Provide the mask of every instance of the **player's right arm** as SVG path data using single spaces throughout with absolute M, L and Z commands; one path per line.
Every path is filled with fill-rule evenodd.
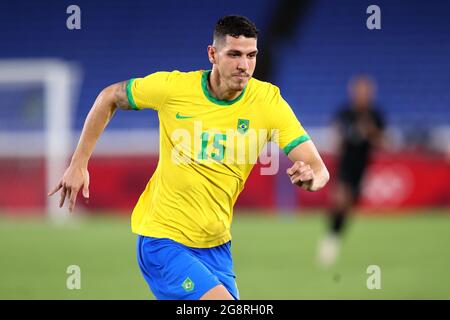
M 128 81 L 123 81 L 109 86 L 102 90 L 95 101 L 85 121 L 79 141 L 69 166 L 58 183 L 53 190 L 48 193 L 48 197 L 61 190 L 59 207 L 62 207 L 66 199 L 69 201 L 69 210 L 73 211 L 78 193 L 83 187 L 83 196 L 89 199 L 89 180 L 88 163 L 98 139 L 113 116 L 117 109 L 132 110 L 127 94 L 127 85 Z

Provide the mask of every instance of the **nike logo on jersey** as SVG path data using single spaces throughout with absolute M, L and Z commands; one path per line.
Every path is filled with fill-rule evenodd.
M 179 119 L 186 119 L 193 118 L 193 116 L 185 116 L 181 115 L 179 112 L 176 114 L 176 118 Z

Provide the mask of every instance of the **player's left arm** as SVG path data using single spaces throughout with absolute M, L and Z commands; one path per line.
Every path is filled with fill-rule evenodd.
M 291 182 L 308 191 L 316 191 L 324 187 L 329 180 L 330 176 L 328 171 L 317 149 L 311 140 L 309 140 L 300 144 L 291 150 L 288 155 L 289 159 L 294 163 L 291 167 L 287 169 L 287 173 L 290 178 Z

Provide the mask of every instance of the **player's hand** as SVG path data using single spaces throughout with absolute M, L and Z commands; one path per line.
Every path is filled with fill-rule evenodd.
M 311 167 L 302 161 L 295 161 L 291 167 L 287 169 L 287 173 L 290 178 L 292 184 L 296 184 L 302 188 L 309 191 L 311 188 L 315 176 L 313 171 Z
M 48 193 L 48 196 L 51 196 L 61 189 L 61 194 L 59 206 L 60 208 L 63 206 L 66 199 L 66 197 L 69 202 L 69 211 L 72 212 L 75 206 L 77 195 L 80 189 L 83 188 L 82 194 L 85 198 L 89 198 L 89 173 L 87 168 L 74 165 L 71 164 L 67 169 L 61 179 L 57 185 L 52 191 Z

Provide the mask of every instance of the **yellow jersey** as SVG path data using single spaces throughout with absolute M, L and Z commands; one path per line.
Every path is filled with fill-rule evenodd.
M 296 146 L 310 138 L 307 134 L 290 107 L 280 94 L 279 89 L 272 84 L 251 78 L 239 96 L 233 100 L 217 100 L 208 91 L 207 83 L 210 72 L 201 70 L 189 72 L 157 72 L 142 78 L 130 79 L 127 84 L 127 93 L 130 104 L 136 110 L 149 108 L 157 111 L 160 125 L 160 149 L 158 166 L 139 199 L 132 213 L 131 223 L 133 232 L 145 236 L 171 239 L 187 246 L 199 248 L 209 248 L 223 244 L 231 240 L 230 230 L 232 221 L 234 204 L 262 149 L 268 141 L 275 141 L 286 154 Z

